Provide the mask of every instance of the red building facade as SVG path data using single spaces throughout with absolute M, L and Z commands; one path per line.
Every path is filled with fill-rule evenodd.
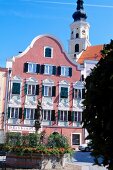
M 84 83 L 80 79 L 81 75 L 80 70 L 80 65 L 70 62 L 67 55 L 64 51 L 63 47 L 57 39 L 50 35 L 43 35 L 35 38 L 28 47 L 25 51 L 18 55 L 7 61 L 7 66 L 9 70 L 8 91 L 8 95 L 7 114 L 5 122 L 5 131 L 12 132 L 30 133 L 34 133 L 35 129 L 34 125 L 38 101 L 40 101 L 42 108 L 42 121 L 40 131 L 45 131 L 47 136 L 54 132 L 57 132 L 67 137 L 69 141 L 71 146 L 75 148 L 80 144 L 84 142 L 84 131 L 81 126 L 82 114 L 82 103 L 84 92 Z

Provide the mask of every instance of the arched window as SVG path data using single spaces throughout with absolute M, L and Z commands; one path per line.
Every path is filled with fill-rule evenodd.
M 75 52 L 79 52 L 79 44 L 76 44 L 75 47 Z
M 45 57 L 50 57 L 51 59 L 52 55 L 51 52 L 52 54 L 52 52 L 51 48 L 47 47 L 45 49 Z
M 77 38 L 79 38 L 79 34 L 77 32 L 76 37 Z

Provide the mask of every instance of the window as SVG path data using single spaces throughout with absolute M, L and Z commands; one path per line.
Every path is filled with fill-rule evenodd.
M 44 73 L 47 74 L 48 74 L 52 75 L 53 71 L 53 66 L 51 65 L 45 65 Z
M 54 86 L 49 86 L 43 85 L 42 88 L 42 95 L 46 97 L 46 96 L 49 97 L 54 97 L 56 94 L 56 87 Z
M 43 110 L 43 120 L 50 120 L 51 116 L 51 111 L 49 110 Z
M 72 145 L 80 145 L 80 134 L 72 134 Z
M 60 98 L 68 98 L 68 88 L 66 87 L 61 87 Z
M 37 65 L 33 63 L 28 63 L 28 72 L 31 73 L 36 73 L 36 67 Z
M 79 34 L 77 32 L 76 37 L 77 38 L 79 38 Z
M 82 112 L 78 112 L 74 111 L 73 114 L 73 121 L 80 122 L 82 121 Z
M 35 109 L 25 108 L 24 113 L 25 111 L 24 115 L 25 113 L 25 118 L 28 119 L 29 119 L 33 120 L 34 118 L 35 113 Z
M 30 73 L 38 73 L 36 74 L 40 73 L 40 64 L 32 63 L 24 63 L 24 72 L 27 73 L 25 72 Z
M 61 75 L 64 76 L 68 77 L 69 75 L 71 78 L 72 74 L 72 68 L 71 67 L 61 66 Z
M 68 111 L 59 111 L 59 115 L 58 118 L 59 116 L 59 121 L 68 121 Z
M 39 85 L 37 85 L 25 84 L 24 89 L 24 93 L 27 95 L 39 95 Z
M 36 91 L 35 93 L 36 89 L 36 86 L 34 85 L 28 85 L 28 89 L 27 94 L 30 95 L 35 95 Z
M 76 44 L 75 47 L 75 52 L 79 52 L 79 44 Z
M 14 108 L 8 107 L 8 118 L 21 119 L 22 117 L 22 108 L 15 108 L 17 107 Z
M 55 121 L 55 110 L 43 110 L 43 120 L 46 121 Z
M 74 89 L 74 99 L 81 99 L 82 97 L 82 90 L 80 89 Z
M 44 96 L 48 96 L 51 97 L 52 95 L 52 87 L 50 86 L 44 86 Z
M 45 50 L 45 55 L 43 56 L 50 58 L 52 57 L 52 49 L 50 47 L 46 47 Z
M 20 94 L 20 83 L 13 83 L 12 86 L 12 94 Z
M 73 91 L 73 95 L 74 99 L 83 99 L 85 96 L 85 89 L 74 89 Z

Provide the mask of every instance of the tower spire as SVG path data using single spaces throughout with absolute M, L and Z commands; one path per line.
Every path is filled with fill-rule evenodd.
M 82 21 L 80 20 L 85 21 L 87 17 L 86 14 L 84 10 L 83 3 L 84 3 L 83 0 L 77 0 L 77 9 L 76 7 L 77 11 L 74 12 L 72 16 L 75 22 L 76 21 Z

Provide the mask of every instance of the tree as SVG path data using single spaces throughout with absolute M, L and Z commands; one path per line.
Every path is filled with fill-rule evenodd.
M 41 103 L 42 102 L 38 101 L 37 110 L 36 108 L 35 115 L 35 126 L 36 134 L 38 131 L 41 127 L 42 115 L 42 110 Z
M 108 44 L 106 44 L 101 52 L 103 57 L 100 60 L 86 79 L 86 83 L 85 87 L 86 87 L 85 99 L 83 103 L 83 118 L 82 122 L 83 124 L 83 128 L 86 128 L 89 134 L 86 139 L 90 139 L 92 142 L 92 146 L 93 150 L 92 154 L 95 158 L 95 164 L 99 164 L 98 158 L 101 156 L 102 159 L 101 162 L 104 166 L 108 166 L 108 170 L 113 170 L 113 40 Z

